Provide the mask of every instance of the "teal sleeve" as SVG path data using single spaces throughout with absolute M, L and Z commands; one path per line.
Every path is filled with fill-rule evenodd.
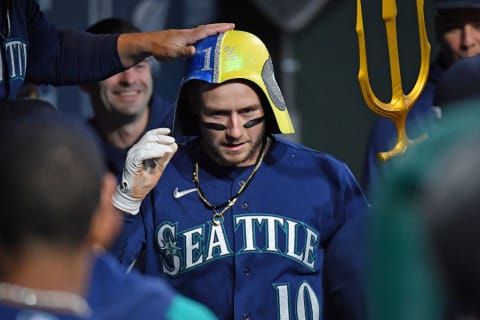
M 205 306 L 191 299 L 185 297 L 181 295 L 176 295 L 173 299 L 167 311 L 167 320 L 185 320 L 189 319 L 202 320 L 216 320 L 218 319 L 212 311 Z

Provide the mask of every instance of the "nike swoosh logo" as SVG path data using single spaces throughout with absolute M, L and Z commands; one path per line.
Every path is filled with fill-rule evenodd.
M 178 199 L 190 193 L 198 191 L 197 190 L 196 188 L 188 189 L 181 191 L 178 190 L 178 187 L 176 187 L 173 193 L 173 197 L 176 199 Z

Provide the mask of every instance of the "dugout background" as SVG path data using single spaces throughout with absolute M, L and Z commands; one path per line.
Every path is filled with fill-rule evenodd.
M 173 28 L 188 27 L 203 23 L 222 21 L 236 22 L 238 29 L 250 31 L 260 36 L 270 49 L 280 85 L 290 87 L 292 108 L 297 134 L 291 138 L 306 145 L 332 154 L 349 165 L 359 179 L 363 162 L 363 155 L 368 132 L 375 116 L 366 106 L 363 100 L 357 78 L 358 68 L 358 43 L 355 31 L 356 0 L 330 0 L 303 29 L 290 35 L 291 55 L 295 72 L 291 73 L 287 80 L 281 76 L 280 58 L 284 56 L 282 31 L 249 0 L 88 0 L 79 1 L 37 0 L 46 16 L 59 28 L 83 30 L 90 24 L 104 17 L 115 16 L 129 19 L 144 31 L 162 28 Z M 375 93 L 384 101 L 390 101 L 390 80 L 385 30 L 381 15 L 381 0 L 362 0 L 363 7 L 370 80 Z M 416 80 L 419 67 L 419 50 L 415 0 L 398 1 L 397 29 L 404 92 L 409 92 Z M 42 87 L 42 97 L 55 104 L 61 111 L 87 118 L 92 114 L 87 100 L 77 87 Z M 179 60 L 167 63 L 156 63 L 154 67 L 156 92 L 174 100 L 176 96 L 184 61 Z M 432 0 L 425 0 L 425 11 L 427 30 L 432 48 L 432 60 L 438 50 L 434 33 Z

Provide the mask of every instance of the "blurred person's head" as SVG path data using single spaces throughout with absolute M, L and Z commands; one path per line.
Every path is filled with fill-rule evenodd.
M 478 131 L 474 134 L 457 140 L 454 145 L 450 147 L 444 156 L 439 158 L 434 165 L 431 173 L 427 176 L 420 199 L 432 248 L 439 265 L 441 274 L 452 297 L 454 297 L 458 306 L 465 315 L 480 317 L 480 258 L 477 247 L 480 242 L 480 173 L 480 135 Z
M 5 100 L 0 103 L 0 122 L 8 122 L 14 119 L 25 116 L 30 115 L 36 115 L 56 113 L 56 108 L 48 102 L 43 100 L 37 99 L 19 99 L 15 100 Z
M 80 121 L 55 112 L 53 107 L 40 100 L 17 100 L 0 102 L 0 139 L 2 143 L 2 153 L 0 153 L 0 182 L 0 198 L 3 208 L 0 217 L 0 274 L 7 277 L 21 269 L 18 261 L 33 261 L 38 254 L 38 260 L 47 252 L 55 252 L 67 255 L 71 258 L 90 254 L 92 246 L 107 247 L 118 231 L 120 222 L 110 201 L 116 185 L 115 177 L 106 172 L 103 155 L 99 148 L 96 136 Z
M 480 0 L 434 0 L 433 5 L 436 10 L 435 22 L 437 37 L 442 45 L 442 55 L 444 62 L 448 65 L 460 59 L 474 56 L 480 53 Z
M 372 319 L 444 319 L 447 312 L 456 315 L 472 315 L 468 307 L 472 300 L 478 301 L 477 296 L 473 295 L 469 298 L 464 296 L 468 291 L 480 289 L 480 271 L 477 253 L 467 241 L 478 235 L 469 234 L 476 223 L 473 218 L 471 227 L 461 226 L 472 217 L 466 209 L 464 213 L 459 205 L 476 192 L 479 172 L 472 171 L 472 163 L 478 162 L 478 148 L 459 148 L 468 137 L 475 137 L 476 144 L 480 135 L 480 99 L 457 102 L 445 111 L 441 121 L 433 127 L 426 140 L 414 146 L 404 155 L 389 162 L 385 180 L 375 191 L 376 201 L 372 207 L 370 231 L 370 260 L 371 268 L 370 279 Z M 452 276 L 471 282 L 466 286 Z M 453 209 L 458 210 L 459 216 L 454 216 Z
M 107 119 L 111 121 L 116 121 L 121 124 L 127 122 L 132 121 L 146 113 L 153 93 L 153 80 L 150 57 L 126 70 L 101 81 L 82 86 L 82 88 L 90 97 L 95 117 Z M 92 33 L 99 34 L 136 33 L 141 31 L 129 21 L 118 18 L 108 18 L 99 21 L 87 28 L 86 31 Z

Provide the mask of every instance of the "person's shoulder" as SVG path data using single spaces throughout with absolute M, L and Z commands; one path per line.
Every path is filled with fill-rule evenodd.
M 92 280 L 97 282 L 90 285 L 98 290 L 90 294 L 90 303 L 94 312 L 99 319 L 125 319 L 126 315 L 131 316 L 138 320 L 146 320 L 155 319 L 160 320 L 167 319 L 174 320 L 187 319 L 212 320 L 216 319 L 213 313 L 203 305 L 196 302 L 179 294 L 162 278 L 140 274 L 134 270 L 127 272 L 110 253 L 96 255 Z
M 165 315 L 172 302 L 173 298 L 178 294 L 161 278 L 148 277 L 140 274 L 135 271 L 127 272 L 113 257 L 108 254 L 103 254 L 96 257 L 93 273 L 90 296 L 92 308 L 100 317 L 110 319 L 121 318 L 128 314 L 136 314 L 135 319 L 165 319 Z
M 169 294 L 175 292 L 163 281 L 154 281 L 146 276 L 142 275 L 135 271 L 129 271 L 123 266 L 109 253 L 104 253 L 96 256 L 93 273 L 94 276 L 98 276 L 102 278 L 104 282 L 108 282 L 114 285 L 122 285 L 126 287 L 126 289 L 137 288 L 143 288 L 145 289 L 152 288 L 156 290 L 161 289 L 166 291 L 161 291 Z
M 306 155 L 304 156 L 309 157 L 320 159 L 325 159 L 335 161 L 337 161 L 334 156 L 328 153 L 305 145 L 285 138 L 275 134 L 274 138 L 276 143 L 280 146 L 298 154 Z
M 288 157 L 297 160 L 289 163 L 297 163 L 302 166 L 304 166 L 306 162 L 312 162 L 316 168 L 323 168 L 337 172 L 343 170 L 349 171 L 348 165 L 344 162 L 333 155 L 329 153 L 313 148 L 307 146 L 284 138 L 285 137 L 275 136 L 276 145 L 276 149 L 280 150 L 284 149 L 283 153 Z

